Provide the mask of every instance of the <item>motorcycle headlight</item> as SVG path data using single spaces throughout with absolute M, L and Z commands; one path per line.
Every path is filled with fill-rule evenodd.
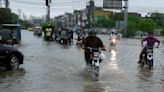
M 116 39 L 112 39 L 112 42 L 116 42 Z

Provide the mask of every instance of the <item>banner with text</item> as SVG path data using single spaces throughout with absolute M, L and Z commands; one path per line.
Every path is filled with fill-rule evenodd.
M 103 8 L 112 9 L 122 9 L 122 0 L 103 0 Z

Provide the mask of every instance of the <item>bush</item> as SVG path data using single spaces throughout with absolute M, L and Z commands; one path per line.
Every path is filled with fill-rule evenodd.
M 162 31 L 161 30 L 161 35 L 164 36 L 164 27 Z

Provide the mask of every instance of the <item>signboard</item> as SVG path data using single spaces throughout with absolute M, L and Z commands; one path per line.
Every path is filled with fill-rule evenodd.
M 112 9 L 122 9 L 122 0 L 103 0 L 103 8 Z

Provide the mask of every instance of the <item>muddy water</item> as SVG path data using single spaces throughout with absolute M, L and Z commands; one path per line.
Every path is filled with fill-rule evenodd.
M 108 36 L 100 35 L 107 49 L 106 53 L 105 51 L 106 58 L 102 64 L 101 63 L 100 76 L 99 81 L 94 81 L 86 71 L 85 69 L 85 65 L 83 53 L 83 49 L 80 48 L 75 45 L 65 46 L 55 43 L 56 42 L 47 43 L 42 40 L 42 38 L 34 37 L 32 33 L 24 31 L 22 34 L 22 45 L 17 47 L 24 53 L 25 57 L 24 64 L 20 66 L 20 68 L 16 72 L 10 71 L 0 71 L 0 92 L 164 92 L 164 62 L 162 62 L 164 58 L 163 53 L 164 49 L 162 48 L 163 44 L 160 49 L 155 49 L 154 54 L 155 64 L 154 62 L 154 67 L 151 71 L 146 67 L 142 68 L 137 64 L 138 58 L 139 53 L 142 48 L 140 45 L 140 40 L 134 39 L 122 39 L 118 41 L 118 45 L 115 47 L 109 47 L 108 42 Z

